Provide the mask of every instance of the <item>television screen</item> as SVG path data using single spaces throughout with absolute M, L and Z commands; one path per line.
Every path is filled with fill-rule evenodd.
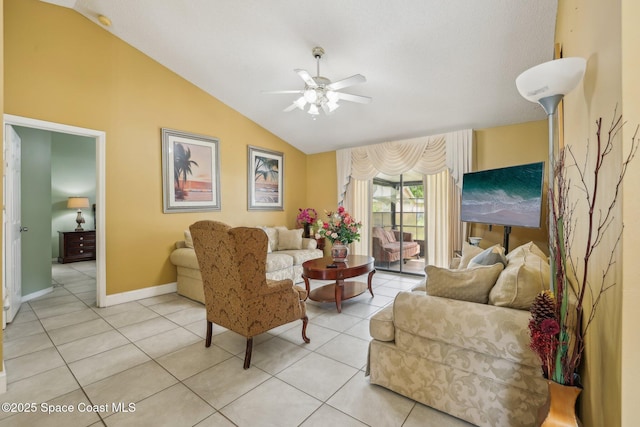
M 543 191 L 543 184 L 544 162 L 535 163 L 482 171 L 467 173 L 463 174 L 461 217 L 462 221 L 497 225 L 539 228 L 541 224 L 541 215 Z

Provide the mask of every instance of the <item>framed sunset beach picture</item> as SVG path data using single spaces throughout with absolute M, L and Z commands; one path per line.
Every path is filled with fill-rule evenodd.
M 284 210 L 284 204 L 283 200 L 284 192 L 284 182 L 283 178 L 284 170 L 284 154 L 280 152 L 272 151 L 253 146 L 248 146 L 248 210 Z
M 217 211 L 221 210 L 220 201 L 220 183 L 219 140 L 211 137 L 163 128 L 162 135 L 163 197 L 163 203 L 164 213 L 204 211 Z

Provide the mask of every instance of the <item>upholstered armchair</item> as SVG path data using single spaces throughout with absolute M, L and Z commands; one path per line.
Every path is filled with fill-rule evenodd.
M 418 243 L 413 241 L 412 234 L 407 232 L 402 233 L 398 230 L 385 230 L 381 227 L 372 227 L 372 244 L 373 256 L 377 263 L 384 262 L 389 263 L 399 261 L 401 256 L 400 252 L 402 247 L 402 257 L 405 261 L 415 256 L 419 256 L 420 252 L 420 247 Z
M 266 262 L 268 238 L 263 229 L 243 227 L 232 228 L 220 222 L 212 221 L 200 221 L 189 226 L 203 281 L 205 303 L 207 315 L 206 347 L 210 347 L 212 335 L 212 322 L 247 337 L 247 342 L 244 363 L 244 370 L 250 367 L 253 337 L 276 327 L 299 319 L 303 320 L 302 337 L 305 343 L 311 342 L 306 335 L 307 320 L 305 302 L 307 294 L 304 288 L 294 286 L 292 280 L 266 280 Z

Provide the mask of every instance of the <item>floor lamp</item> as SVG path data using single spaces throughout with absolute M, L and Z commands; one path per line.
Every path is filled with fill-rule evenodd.
M 529 101 L 540 104 L 548 115 L 549 148 L 548 183 L 550 191 L 554 185 L 554 140 L 553 117 L 562 98 L 576 87 L 583 78 L 586 67 L 586 60 L 578 57 L 568 57 L 554 60 L 537 65 L 521 73 L 516 79 L 516 85 L 520 94 Z M 552 274 L 554 270 L 553 241 L 554 232 L 553 215 L 552 192 L 548 191 L 548 217 L 547 221 L 549 236 L 550 265 Z M 550 286 L 555 291 L 553 279 Z

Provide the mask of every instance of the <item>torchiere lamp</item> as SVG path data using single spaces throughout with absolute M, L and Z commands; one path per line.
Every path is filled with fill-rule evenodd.
M 539 103 L 548 115 L 549 145 L 548 186 L 550 190 L 554 188 L 554 141 L 553 118 L 559 104 L 565 95 L 574 89 L 583 78 L 586 67 L 586 59 L 577 57 L 568 57 L 554 60 L 537 65 L 521 73 L 516 79 L 516 86 L 521 95 L 529 101 Z M 548 191 L 548 220 L 550 261 L 552 276 L 554 271 L 553 240 L 554 233 L 552 192 Z M 551 281 L 552 288 L 555 292 L 553 279 Z
M 86 222 L 83 216 L 81 209 L 89 207 L 89 199 L 86 197 L 68 197 L 67 208 L 72 209 L 77 209 L 77 215 L 76 219 L 77 227 L 74 231 L 84 231 L 82 224 Z

